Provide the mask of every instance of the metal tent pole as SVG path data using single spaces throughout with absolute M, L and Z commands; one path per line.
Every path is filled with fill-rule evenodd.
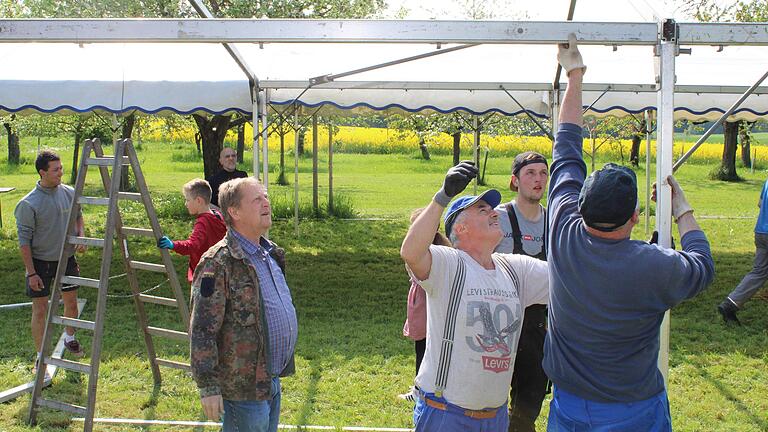
M 312 134 L 313 156 L 313 168 L 312 172 L 313 186 L 313 210 L 316 214 L 319 210 L 318 187 L 318 125 L 317 112 L 312 117 Z
M 260 179 L 260 169 L 259 146 L 260 137 L 258 133 L 259 129 L 260 109 L 260 93 L 255 86 L 252 89 L 252 98 L 253 102 L 252 109 L 252 152 L 253 156 L 252 165 L 253 176 L 258 179 Z
M 645 169 L 646 179 L 645 220 L 645 233 L 646 239 L 650 234 L 650 219 L 651 185 L 651 175 L 650 171 L 651 155 L 651 134 L 652 130 L 651 128 L 652 114 L 651 110 L 645 110 L 644 113 L 646 129 L 645 131 L 646 139 L 646 165 Z
M 666 179 L 672 172 L 674 125 L 673 115 L 674 109 L 675 58 L 677 53 L 676 24 L 673 20 L 668 20 L 662 23 L 662 35 L 657 54 L 659 83 L 657 123 L 657 143 L 656 166 L 657 188 L 656 227 L 658 234 L 658 245 L 667 248 L 671 247 L 671 189 Z M 658 366 L 668 388 L 669 348 L 669 311 L 667 311 L 661 324 Z
M 474 146 L 473 150 L 475 166 L 479 169 L 479 158 L 480 136 L 480 129 L 479 116 L 474 114 L 473 120 L 474 142 Z M 473 194 L 477 195 L 479 179 L 479 175 L 475 177 Z
M 300 130 L 298 119 L 298 113 L 299 109 L 295 109 L 293 114 L 294 118 L 293 126 L 294 130 L 294 215 L 295 235 L 299 236 L 299 173 L 298 169 L 299 159 L 298 150 Z
M 268 112 L 269 90 L 265 89 L 263 93 L 263 97 L 260 98 L 262 121 L 262 151 L 263 159 L 262 157 L 263 169 L 262 171 L 263 175 L 263 185 L 266 191 L 268 188 L 268 177 L 269 173 L 268 160 L 268 130 L 269 126 L 268 119 Z

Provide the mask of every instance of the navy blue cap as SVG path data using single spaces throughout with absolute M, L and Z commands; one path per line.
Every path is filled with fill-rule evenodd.
M 635 173 L 631 169 L 617 164 L 609 163 L 599 170 L 594 171 L 585 181 L 581 190 L 578 201 L 579 211 L 586 225 L 595 229 L 606 232 L 613 231 L 625 224 L 632 216 L 637 207 L 637 182 Z
M 490 189 L 476 196 L 470 195 L 463 196 L 455 200 L 449 204 L 444 220 L 446 236 L 450 237 L 452 226 L 459 213 L 465 209 L 470 207 L 482 199 L 494 209 L 501 201 L 501 194 L 498 190 Z

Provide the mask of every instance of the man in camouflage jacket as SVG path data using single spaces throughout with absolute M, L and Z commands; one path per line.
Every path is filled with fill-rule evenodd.
M 194 378 L 200 390 L 202 407 L 209 419 L 217 420 L 222 416 L 225 431 L 277 431 L 281 391 L 279 378 L 294 373 L 293 354 L 297 336 L 296 314 L 284 276 L 284 251 L 263 236 L 271 225 L 271 211 L 268 198 L 262 185 L 254 178 L 234 179 L 222 185 L 220 193 L 221 209 L 228 226 L 228 234 L 203 255 L 195 273 L 192 286 L 191 363 Z

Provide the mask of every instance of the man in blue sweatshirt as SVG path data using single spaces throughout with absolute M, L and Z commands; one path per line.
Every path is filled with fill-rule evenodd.
M 554 145 L 550 189 L 548 193 L 550 301 L 548 338 L 545 343 L 543 367 L 555 387 L 548 420 L 548 431 L 672 431 L 668 400 L 662 375 L 657 366 L 660 327 L 665 311 L 704 290 L 714 279 L 714 265 L 706 235 L 700 230 L 681 188 L 672 176 L 666 179 L 672 189 L 672 212 L 678 227 L 682 248 L 681 252 L 630 239 L 632 229 L 639 221 L 636 177 L 627 167 L 610 164 L 586 177 L 586 166 L 582 158 L 582 80 L 586 69 L 572 34 L 569 44 L 560 46 L 558 60 L 568 74 L 568 84 L 561 107 L 559 128 Z

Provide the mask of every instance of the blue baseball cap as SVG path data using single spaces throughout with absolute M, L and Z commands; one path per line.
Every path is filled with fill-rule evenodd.
M 444 220 L 446 236 L 450 237 L 452 226 L 460 212 L 470 207 L 481 200 L 484 201 L 494 209 L 501 201 L 501 194 L 498 190 L 490 189 L 476 196 L 472 195 L 463 196 L 455 200 L 449 204 Z
M 637 182 L 635 173 L 630 168 L 612 163 L 608 163 L 602 169 L 594 171 L 585 181 L 579 195 L 578 208 L 584 222 L 588 226 L 601 231 L 608 232 L 613 231 L 624 225 L 632 216 L 638 203 L 637 194 Z

